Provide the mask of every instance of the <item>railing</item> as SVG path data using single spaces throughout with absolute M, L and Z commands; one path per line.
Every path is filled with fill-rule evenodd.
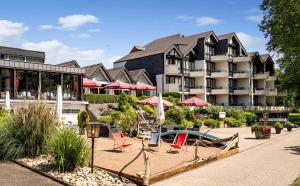
M 211 61 L 228 61 L 229 59 L 229 55 L 227 54 L 217 54 L 219 55 L 215 55 L 211 56 Z
M 227 77 L 228 75 L 228 71 L 216 70 L 212 72 L 211 75 L 213 77 Z
M 288 112 L 292 110 L 290 107 L 280 106 L 250 106 L 246 107 L 246 110 L 252 111 L 256 111 L 260 112 L 261 110 L 261 112 L 266 111 L 281 112 Z
M 249 62 L 250 60 L 250 56 L 235 56 L 237 57 L 233 57 L 233 62 Z
M 166 65 L 165 68 L 165 73 L 168 74 L 176 74 L 180 73 L 180 68 L 176 65 Z

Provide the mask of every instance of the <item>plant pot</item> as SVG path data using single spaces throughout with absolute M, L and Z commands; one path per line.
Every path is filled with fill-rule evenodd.
M 260 130 L 255 131 L 255 135 L 256 139 L 270 139 L 271 133 L 271 128 L 263 128 Z
M 255 135 L 256 139 L 263 139 L 264 137 L 264 135 L 262 131 L 255 131 Z
M 287 131 L 290 131 L 288 132 L 292 131 L 292 126 L 287 126 Z
M 280 134 L 282 130 L 283 129 L 279 127 L 275 127 L 276 134 Z

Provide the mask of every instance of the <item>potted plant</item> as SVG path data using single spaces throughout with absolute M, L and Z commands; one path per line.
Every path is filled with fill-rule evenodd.
M 275 127 L 276 134 L 280 134 L 283 128 L 283 126 L 280 122 L 276 122 L 274 125 L 274 129 Z
M 90 121 L 90 118 L 87 112 L 88 111 L 82 110 L 84 111 L 80 111 L 77 116 L 78 125 L 79 129 L 79 133 L 80 135 L 84 135 L 85 131 L 85 129 L 87 125 Z
M 270 127 L 266 125 L 256 124 L 251 127 L 251 132 L 254 133 L 255 133 L 256 140 L 257 139 L 269 139 L 271 134 L 271 127 Z
M 287 132 L 288 130 L 289 132 L 292 131 L 293 125 L 291 122 L 287 122 L 286 121 L 285 126 L 287 128 Z

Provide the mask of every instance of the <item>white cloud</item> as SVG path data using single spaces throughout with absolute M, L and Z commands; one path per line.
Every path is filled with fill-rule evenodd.
M 106 58 L 102 60 L 103 65 L 107 68 L 110 69 L 108 68 L 113 68 L 113 62 L 114 62 L 119 59 L 123 57 L 124 56 L 111 56 L 113 57 Z
M 72 30 L 76 29 L 81 26 L 86 24 L 93 23 L 97 23 L 99 22 L 97 17 L 93 15 L 85 15 L 75 14 L 73 15 L 62 17 L 59 18 L 58 23 L 62 28 Z
M 198 26 L 214 25 L 217 25 L 221 20 L 211 17 L 198 17 L 197 19 L 196 17 L 196 22 Z
M 177 20 L 186 21 L 192 20 L 196 17 L 183 15 L 181 16 L 177 16 L 176 18 Z
M 86 33 L 83 33 L 79 34 L 70 34 L 70 37 L 83 39 L 87 39 L 92 38 L 92 35 Z
M 254 15 L 256 16 L 247 16 L 246 19 L 247 20 L 257 23 L 260 23 L 263 17 L 259 15 Z
M 246 10 L 241 11 L 243 12 L 242 13 L 248 14 L 257 13 L 259 12 L 259 9 L 257 8 L 250 8 Z
M 7 20 L 0 20 L 0 44 L 3 45 L 13 45 L 21 41 L 22 37 L 22 36 L 29 28 L 22 23 L 14 22 Z
M 254 51 L 265 52 L 265 46 L 266 40 L 265 40 L 262 38 L 256 37 L 251 35 L 244 32 L 238 32 L 236 33 L 238 37 L 241 41 L 243 45 L 247 50 L 249 52 Z
M 98 28 L 93 28 L 95 29 L 89 29 L 88 32 L 93 33 L 99 32 L 102 31 Z
M 82 49 L 74 48 L 70 47 L 56 40 L 51 40 L 49 41 L 44 41 L 36 43 L 34 42 L 26 42 L 22 44 L 22 48 L 31 50 L 35 50 L 42 51 L 46 52 L 46 63 L 55 64 L 63 62 L 70 60 L 75 60 L 82 66 L 84 66 L 97 63 L 98 62 L 102 59 L 104 58 L 104 50 L 100 49 L 80 50 Z
M 49 30 L 57 28 L 53 25 L 47 24 L 44 25 L 39 25 L 38 29 L 39 27 L 39 30 Z

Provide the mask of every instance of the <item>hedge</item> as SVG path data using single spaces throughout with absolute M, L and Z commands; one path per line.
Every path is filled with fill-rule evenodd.
M 239 127 L 243 124 L 242 123 L 241 121 L 236 119 L 232 117 L 227 117 L 229 118 L 225 118 L 225 120 L 226 124 L 230 127 Z
M 90 103 L 98 104 L 109 103 L 117 103 L 118 99 L 119 96 L 117 95 L 101 94 L 84 94 L 84 99 Z
M 298 124 L 296 125 L 300 126 L 300 113 L 290 113 L 289 116 L 289 121 L 294 124 Z
M 181 94 L 177 92 L 163 92 L 162 95 L 162 97 L 167 97 L 172 96 L 174 98 L 179 98 L 177 99 L 181 98 Z

